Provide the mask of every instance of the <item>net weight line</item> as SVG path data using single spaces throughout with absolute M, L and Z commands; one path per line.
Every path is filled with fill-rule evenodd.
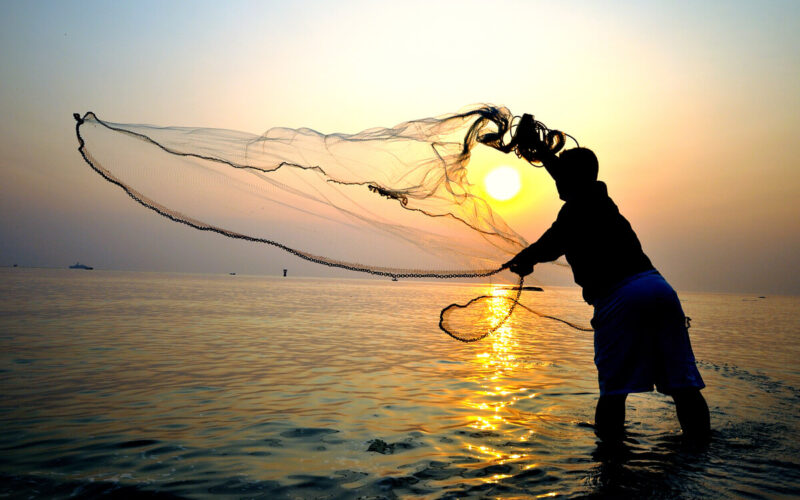
M 514 289 L 516 293 L 514 297 L 508 297 L 489 295 L 483 295 L 473 298 L 464 304 L 454 303 L 442 309 L 440 316 L 439 325 L 440 329 L 452 337 L 462 342 L 469 343 L 478 341 L 495 332 L 504 326 L 515 310 L 517 306 L 535 315 L 540 318 L 553 320 L 564 324 L 576 330 L 586 332 L 592 332 L 593 328 L 587 328 L 567 320 L 555 316 L 542 313 L 531 308 L 520 301 L 521 294 L 524 288 L 524 277 L 520 276 L 518 283 Z M 460 309 L 466 309 L 476 302 L 484 300 L 497 300 L 499 299 L 511 302 L 509 309 L 497 323 L 489 329 L 480 335 L 473 337 L 460 336 L 445 325 L 448 313 Z

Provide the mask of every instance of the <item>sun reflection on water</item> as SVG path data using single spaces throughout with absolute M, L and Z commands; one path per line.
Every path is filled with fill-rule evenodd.
M 466 448 L 472 452 L 484 457 L 485 461 L 500 465 L 513 461 L 527 461 L 528 455 L 519 451 L 510 452 L 488 446 L 485 438 L 499 437 L 508 441 L 525 442 L 534 434 L 533 430 L 521 428 L 518 424 L 508 420 L 516 413 L 511 407 L 524 398 L 532 398 L 537 395 L 513 380 L 523 365 L 518 357 L 519 341 L 513 314 L 491 335 L 485 338 L 479 345 L 484 348 L 475 354 L 475 362 L 478 368 L 476 375 L 480 385 L 480 390 L 475 391 L 464 404 L 474 412 L 468 417 L 468 426 L 476 431 L 469 436 L 479 442 L 465 442 Z M 513 303 L 509 298 L 514 291 L 505 288 L 496 287 L 487 291 L 486 295 L 492 296 L 484 310 L 487 317 L 480 319 L 495 326 L 506 318 Z M 509 476 L 501 473 L 483 478 L 488 482 L 496 482 Z

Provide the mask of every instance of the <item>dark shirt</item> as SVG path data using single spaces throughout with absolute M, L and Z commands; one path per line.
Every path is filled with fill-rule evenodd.
M 564 254 L 572 269 L 575 282 L 583 288 L 583 295 L 586 302 L 593 304 L 612 291 L 619 282 L 628 277 L 654 268 L 649 259 L 644 253 L 637 237 L 630 224 L 619 212 L 617 207 L 608 195 L 606 185 L 602 182 L 596 181 L 566 202 L 561 209 L 555 222 L 538 240 L 523 251 L 524 258 L 533 263 L 553 261 Z

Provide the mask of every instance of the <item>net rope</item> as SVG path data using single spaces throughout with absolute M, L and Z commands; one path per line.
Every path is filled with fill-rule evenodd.
M 172 221 L 230 238 L 270 245 L 314 264 L 390 278 L 487 278 L 504 271 L 502 263 L 528 245 L 524 238 L 512 230 L 474 190 L 465 175 L 473 146 L 480 143 L 504 152 L 515 151 L 536 165 L 535 155 L 523 153 L 513 138 L 514 118 L 506 108 L 482 105 L 450 115 L 402 123 L 396 127 L 371 129 L 355 134 L 324 134 L 308 129 L 274 128 L 259 136 L 234 131 L 112 123 L 101 120 L 92 112 L 74 115 L 80 154 L 86 163 L 105 180 L 121 188 L 132 200 Z M 514 297 L 478 296 L 464 305 L 452 304 L 441 311 L 439 327 L 450 336 L 466 343 L 482 339 L 504 325 L 517 306 L 578 329 L 586 329 L 556 317 L 538 313 L 519 302 L 524 280 L 520 278 Z M 361 234 L 368 234 L 375 247 L 364 253 L 364 260 L 386 257 L 396 245 L 411 259 L 430 258 L 443 267 L 420 268 L 369 263 L 324 255 L 326 241 L 337 236 L 354 241 Z M 310 217 L 322 219 L 329 233 L 293 244 L 286 241 L 303 232 L 290 227 L 278 237 L 257 234 L 264 227 L 281 229 L 281 220 L 294 215 L 296 222 Z M 507 304 L 507 311 L 485 325 L 456 326 L 458 313 L 500 300 Z M 543 138 L 557 149 L 563 146 L 563 136 L 536 123 Z M 259 213 L 263 219 L 243 217 L 237 204 L 249 208 L 247 214 Z M 467 262 L 466 267 L 451 269 L 452 261 Z M 302 243 L 313 246 L 320 251 L 301 249 Z M 85 139 L 87 126 L 94 139 Z

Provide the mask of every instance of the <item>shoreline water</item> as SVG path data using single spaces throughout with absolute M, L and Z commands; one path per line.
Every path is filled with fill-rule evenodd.
M 714 438 L 707 449 L 688 449 L 681 444 L 671 401 L 655 392 L 631 396 L 627 423 L 631 438 L 620 451 L 600 447 L 590 426 L 597 394 L 591 336 L 526 314 L 516 314 L 506 330 L 475 344 L 460 344 L 437 330 L 439 308 L 486 291 L 486 286 L 464 283 L 427 283 L 379 280 L 293 279 L 238 276 L 123 272 L 76 273 L 66 269 L 4 273 L 0 288 L 0 367 L 4 379 L 0 405 L 3 493 L 13 496 L 68 497 L 72 492 L 196 497 L 351 498 L 355 496 L 447 498 L 463 495 L 498 498 L 555 494 L 565 496 L 790 496 L 800 488 L 797 435 L 800 371 L 796 367 L 799 299 L 782 297 L 743 302 L 750 296 L 680 293 L 686 313 L 694 318 L 691 334 L 711 409 Z M 522 295 L 540 308 L 586 323 L 591 312 L 575 288 Z
M 216 277 L 231 276 L 261 279 L 279 278 L 288 279 L 383 282 L 392 280 L 390 278 L 348 273 L 343 273 L 339 276 L 295 275 L 291 274 L 284 276 L 277 272 L 273 274 L 263 273 L 255 273 L 223 271 L 213 272 L 141 270 L 131 269 L 108 269 L 95 267 L 91 270 L 97 273 L 140 274 L 153 276 L 157 275 L 170 276 L 201 276 Z M 758 299 L 768 299 L 772 297 L 799 298 L 800 294 L 763 291 L 733 291 L 711 290 L 676 289 L 678 294 L 700 294 L 730 296 Z M 470 281 L 470 278 L 459 278 L 446 280 L 401 278 L 397 282 L 436 284 L 446 286 L 454 284 L 459 284 L 471 286 L 516 286 L 516 281 L 505 279 L 499 275 L 495 281 Z M 0 265 L 0 269 L 74 271 L 81 269 L 71 269 L 67 266 L 56 266 Z M 535 285 L 526 285 L 524 290 L 528 291 L 528 288 L 542 288 L 546 290 L 550 288 L 580 290 L 578 286 L 574 284 L 563 285 L 544 283 L 535 281 Z M 536 280 L 535 275 L 530 275 L 527 280 Z

